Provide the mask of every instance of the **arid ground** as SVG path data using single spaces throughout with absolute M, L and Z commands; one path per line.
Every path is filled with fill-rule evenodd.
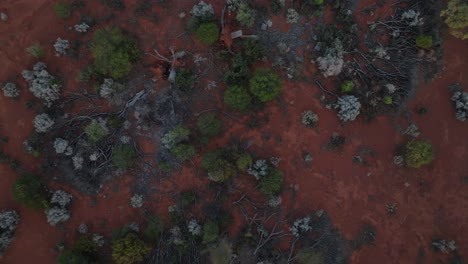
M 370 121 L 358 118 L 354 123 L 341 124 L 334 111 L 325 108 L 319 99 L 323 92 L 313 81 L 296 81 L 283 78 L 280 98 L 266 105 L 262 111 L 247 115 L 222 115 L 224 132 L 205 148 L 210 149 L 225 145 L 232 137 L 251 143 L 249 150 L 260 156 L 272 156 L 280 158 L 279 167 L 285 174 L 282 209 L 291 213 L 293 217 L 305 212 L 324 209 L 346 241 L 357 237 L 363 225 L 370 224 L 375 227 L 376 237 L 373 243 L 353 252 L 349 258 L 351 264 L 377 263 L 441 263 L 447 260 L 446 254 L 433 252 L 430 245 L 433 238 L 442 238 L 456 241 L 459 255 L 468 257 L 468 124 L 455 119 L 448 86 L 456 82 L 468 88 L 468 42 L 457 39 L 444 32 L 442 69 L 433 80 L 420 82 L 416 93 L 402 110 L 383 114 Z M 32 157 L 23 150 L 23 142 L 33 130 L 34 111 L 26 108 L 24 103 L 33 98 L 20 74 L 23 69 L 29 69 L 37 60 L 26 53 L 25 49 L 36 42 L 45 47 L 46 55 L 44 59 L 50 71 L 58 73 L 65 82 L 63 93 L 79 92 L 83 84 L 76 80 L 79 70 L 92 59 L 85 51 L 76 59 L 54 56 L 52 44 L 57 37 L 85 42 L 91 40 L 91 33 L 81 35 L 69 28 L 79 20 L 79 12 L 64 22 L 53 14 L 54 0 L 1 0 L 0 10 L 10 16 L 6 22 L 0 22 L 0 82 L 8 80 L 16 82 L 21 89 L 20 101 L 0 96 L 0 134 L 10 140 L 2 145 L 3 152 L 20 161 L 24 170 L 38 173 L 41 159 Z M 65 184 L 51 181 L 50 186 L 66 190 L 74 195 L 71 219 L 59 228 L 50 227 L 43 213 L 23 208 L 14 202 L 11 187 L 18 174 L 6 164 L 0 164 L 0 208 L 16 209 L 22 218 L 13 241 L 0 263 L 54 263 L 57 255 L 55 245 L 60 241 L 72 241 L 76 235 L 76 227 L 81 223 L 89 223 L 93 230 L 107 236 L 115 228 L 130 222 L 142 222 L 142 211 L 131 207 L 128 201 L 141 178 L 130 172 L 106 182 L 97 197 L 82 195 Z M 135 1 L 126 1 L 125 11 L 114 11 L 115 17 L 96 26 L 117 25 L 138 36 L 141 50 L 151 53 L 154 46 L 167 55 L 169 46 L 195 53 L 209 52 L 183 29 L 186 18 L 178 17 L 181 12 L 188 14 L 194 1 L 170 1 L 169 8 L 153 7 L 152 12 L 158 16 L 155 21 L 140 16 L 137 22 L 133 21 Z M 183 190 L 194 189 L 202 194 L 210 182 L 197 167 L 188 162 L 182 169 L 163 179 L 145 179 L 150 193 L 143 209 L 162 216 L 167 221 L 167 207 L 173 203 L 174 195 Z M 396 149 L 407 141 L 403 132 L 410 123 L 416 123 L 421 133 L 419 138 L 430 141 L 434 148 L 435 159 L 430 165 L 417 169 L 395 166 L 393 159 Z M 222 106 L 219 91 L 225 88 L 220 84 L 213 90 L 196 89 L 200 100 L 193 107 L 195 112 Z M 93 17 L 108 16 L 110 10 L 96 1 L 88 1 L 82 11 Z M 312 109 L 320 118 L 316 129 L 306 129 L 301 123 L 301 112 Z M 346 137 L 346 144 L 339 150 L 327 150 L 324 146 L 334 132 Z M 139 137 L 137 142 L 145 156 L 155 155 L 158 146 L 146 137 Z M 159 75 L 156 58 L 144 55 L 141 72 Z M 233 181 L 239 188 L 250 183 L 249 176 L 245 175 Z M 233 234 L 244 220 L 239 213 L 234 212 Z M 221 13 L 225 1 L 207 1 L 213 5 L 216 15 Z M 273 26 L 287 30 L 282 17 L 275 15 Z M 356 1 L 355 15 L 372 1 Z M 393 203 L 397 204 L 397 210 L 393 215 L 388 212 L 386 206 Z M 306 164 L 302 161 L 305 152 L 312 154 L 313 161 Z M 254 117 L 263 124 L 253 128 L 247 125 Z M 352 158 L 360 154 L 365 160 L 365 164 L 354 163 Z M 307 74 L 317 71 L 312 65 L 305 65 L 303 71 Z M 358 16 L 359 24 L 364 26 L 370 17 Z M 423 115 L 416 113 L 420 107 L 427 108 L 427 113 Z M 234 192 L 231 199 L 236 200 L 243 194 Z M 324 86 L 331 89 L 333 84 L 326 82 Z M 363 149 L 372 151 L 361 155 Z M 193 164 L 200 163 L 198 156 Z M 162 82 L 155 86 L 168 85 Z

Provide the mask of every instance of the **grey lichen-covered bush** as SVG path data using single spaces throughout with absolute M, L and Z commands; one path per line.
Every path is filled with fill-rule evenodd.
M 56 190 L 52 195 L 51 199 L 51 203 L 59 205 L 61 207 L 65 207 L 72 201 L 73 197 L 72 195 L 62 190 Z
M 214 15 L 214 11 L 212 5 L 210 4 L 205 3 L 204 1 L 200 1 L 199 3 L 195 4 L 192 8 L 190 12 L 191 15 L 201 19 L 203 20 L 207 20 L 211 19 Z
M 0 257 L 2 256 L 4 252 L 8 247 L 10 245 L 14 238 L 14 232 L 18 224 L 20 219 L 18 214 L 16 211 L 12 210 L 7 210 L 0 212 Z
M 119 83 L 114 81 L 113 79 L 107 78 L 105 78 L 103 83 L 100 87 L 99 92 L 100 96 L 106 99 L 112 99 L 113 96 L 122 91 L 125 89 L 125 86 Z
M 460 120 L 461 121 L 466 121 L 468 118 L 468 92 L 459 91 L 455 91 L 451 99 L 454 103 L 456 114 L 456 119 Z
M 270 167 L 267 161 L 265 160 L 258 160 L 254 162 L 250 168 L 248 168 L 247 173 L 253 176 L 258 180 L 262 178 L 264 176 L 268 175 Z
M 54 148 L 56 153 L 59 154 L 64 154 L 68 156 L 73 154 L 73 147 L 69 145 L 69 141 L 61 138 L 56 138 L 54 142 Z
M 4 85 L 2 89 L 4 94 L 4 96 L 8 97 L 15 98 L 19 97 L 19 91 L 15 84 L 10 82 Z
M 60 55 L 64 55 L 66 54 L 68 49 L 70 48 L 70 44 L 68 40 L 62 39 L 59 37 L 53 45 L 57 55 L 60 56 Z
M 308 127 L 315 127 L 319 119 L 317 114 L 311 111 L 311 110 L 307 110 L 303 112 L 301 116 L 302 118 L 301 120 L 302 124 Z
M 300 17 L 298 12 L 294 9 L 293 8 L 289 8 L 287 11 L 286 18 L 287 23 L 290 24 L 294 24 L 298 22 Z
M 324 77 L 335 76 L 341 73 L 343 69 L 344 63 L 343 54 L 344 50 L 341 42 L 337 37 L 330 48 L 328 46 L 325 52 L 325 55 L 317 58 L 318 68 L 321 70 Z
M 302 234 L 306 232 L 308 232 L 312 230 L 311 221 L 311 217 L 309 216 L 305 216 L 305 217 L 297 219 L 294 222 L 290 229 L 289 229 L 293 236 L 298 237 Z
M 130 199 L 130 205 L 134 208 L 140 208 L 142 207 L 144 202 L 143 200 L 143 196 L 139 194 L 134 194 Z
M 27 70 L 23 70 L 22 73 L 23 78 L 29 83 L 29 89 L 34 95 L 36 97 L 44 100 L 47 106 L 51 106 L 53 102 L 59 99 L 60 95 L 60 90 L 61 86 L 58 80 L 53 76 L 46 70 L 46 65 L 41 62 L 37 62 L 33 67 L 32 71 Z
M 47 217 L 47 221 L 51 226 L 55 226 L 60 223 L 65 222 L 70 218 L 70 213 L 67 209 L 58 207 L 53 207 L 51 208 L 46 210 L 45 212 Z
M 71 217 L 70 212 L 67 207 L 73 199 L 72 195 L 62 190 L 56 190 L 52 195 L 50 203 L 51 203 L 52 207 L 45 210 L 47 218 L 47 222 L 52 226 L 56 226 L 57 224 L 62 223 L 66 221 Z
M 74 25 L 75 32 L 76 31 L 82 33 L 83 33 L 87 32 L 90 27 L 88 24 L 84 23 L 82 23 Z
M 360 103 L 357 97 L 350 95 L 344 95 L 346 96 L 339 97 L 337 102 L 335 105 L 335 109 L 338 109 L 338 116 L 341 121 L 346 122 L 355 120 L 356 118 L 360 113 L 361 104 Z
M 196 219 L 192 219 L 188 222 L 187 226 L 188 232 L 194 236 L 200 236 L 202 233 L 202 228 L 200 224 L 199 225 Z
M 54 124 L 55 123 L 53 119 L 47 114 L 46 113 L 42 113 L 42 114 L 37 115 L 34 120 L 34 127 L 36 131 L 40 133 L 44 133 L 48 131 Z

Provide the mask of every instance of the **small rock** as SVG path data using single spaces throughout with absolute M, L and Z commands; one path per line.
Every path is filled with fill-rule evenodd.
M 183 12 L 179 14 L 179 18 L 181 18 L 181 19 L 186 17 L 186 16 L 185 12 Z
M 1 14 L 0 12 L 0 19 L 5 22 L 8 20 L 8 15 L 2 12 Z

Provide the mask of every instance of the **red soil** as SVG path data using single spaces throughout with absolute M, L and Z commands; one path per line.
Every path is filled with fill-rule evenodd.
M 293 204 L 294 216 L 300 216 L 317 209 L 324 209 L 346 239 L 352 239 L 357 235 L 363 223 L 371 223 L 377 228 L 377 238 L 374 244 L 353 253 L 350 263 L 416 263 L 420 247 L 427 253 L 422 263 L 436 263 L 441 254 L 433 254 L 429 248 L 432 237 L 440 237 L 456 240 L 461 255 L 468 256 L 468 231 L 466 210 L 468 206 L 467 185 L 461 178 L 468 176 L 468 165 L 464 162 L 468 154 L 468 125 L 455 120 L 447 85 L 457 82 L 468 87 L 468 76 L 462 71 L 468 68 L 466 54 L 461 52 L 467 49 L 467 43 L 447 36 L 444 46 L 444 70 L 439 78 L 429 85 L 423 84 L 408 108 L 410 112 L 417 106 L 425 106 L 430 111 L 424 116 L 411 114 L 411 118 L 419 127 L 422 133 L 420 138 L 431 141 L 435 148 L 436 159 L 431 165 L 418 170 L 394 167 L 392 158 L 395 148 L 406 141 L 396 126 L 406 127 L 408 121 L 400 117 L 382 116 L 367 124 L 360 120 L 341 127 L 334 111 L 325 109 L 317 98 L 321 91 L 312 83 L 298 83 L 285 81 L 281 100 L 271 103 L 259 116 L 269 116 L 269 122 L 259 128 L 246 128 L 247 116 L 235 121 L 225 116 L 225 135 L 209 145 L 209 149 L 226 144 L 232 136 L 255 143 L 250 149 L 263 158 L 274 156 L 282 158 L 279 167 L 285 174 L 285 186 L 298 184 L 299 190 Z M 46 50 L 45 61 L 52 73 L 60 73 L 64 78 L 66 91 L 78 91 L 81 85 L 73 79 L 87 62 L 86 58 L 78 60 L 53 56 L 52 43 L 58 37 L 72 40 L 82 38 L 83 44 L 91 38 L 92 32 L 81 35 L 67 28 L 79 21 L 78 13 L 66 22 L 55 17 L 52 10 L 54 1 L 4 0 L 0 6 L 10 17 L 7 23 L 0 23 L 0 55 L 3 59 L 0 80 L 14 81 L 23 89 L 19 103 L 0 95 L 1 135 L 9 136 L 9 142 L 2 147 L 5 152 L 20 161 L 26 170 L 35 171 L 39 162 L 23 151 L 22 143 L 32 131 L 33 110 L 26 110 L 24 103 L 32 97 L 20 75 L 21 70 L 31 68 L 36 60 L 28 56 L 24 50 L 33 43 L 40 42 Z M 52 187 L 66 189 L 76 197 L 72 207 L 72 218 L 61 228 L 50 227 L 43 212 L 35 212 L 20 207 L 13 201 L 10 187 L 17 174 L 2 163 L 0 183 L 0 208 L 11 208 L 19 210 L 22 220 L 16 232 L 16 238 L 0 263 L 53 263 L 57 253 L 52 249 L 61 238 L 70 241 L 76 234 L 75 229 L 81 222 L 91 224 L 91 231 L 108 235 L 112 229 L 133 221 L 143 222 L 141 211 L 130 207 L 129 200 L 134 176 L 127 175 L 106 184 L 96 198 L 85 197 L 55 182 Z M 169 45 L 194 52 L 205 52 L 204 48 L 194 42 L 188 34 L 182 34 L 185 20 L 178 17 L 180 11 L 188 15 L 192 2 L 178 1 L 167 9 L 153 7 L 160 20 L 155 24 L 148 19 L 139 18 L 139 27 L 129 23 L 136 1 L 127 1 L 127 11 L 119 12 L 117 24 L 140 36 L 142 48 L 149 53 L 155 47 L 167 56 Z M 152 200 L 146 200 L 145 209 L 167 218 L 167 209 L 178 192 L 188 189 L 195 189 L 205 193 L 208 182 L 205 176 L 190 165 L 170 177 L 154 184 L 156 191 Z M 341 151 L 327 151 L 322 148 L 334 131 L 347 137 L 348 142 Z M 354 165 L 352 159 L 360 146 L 371 147 L 376 153 L 376 157 L 369 159 L 369 166 Z M 307 129 L 300 124 L 301 112 L 310 109 L 317 113 L 320 118 L 317 129 Z M 87 1 L 86 11 L 92 16 L 102 16 L 111 12 L 94 1 Z M 144 153 L 150 154 L 156 150 L 150 141 L 142 139 L 138 141 Z M 302 152 L 310 152 L 314 157 L 309 167 L 302 163 Z M 399 205 L 396 215 L 388 215 L 385 205 L 394 202 Z M 243 220 L 236 212 L 233 230 L 240 228 Z M 216 1 L 215 12 L 220 15 L 223 1 Z M 153 65 L 158 62 L 147 55 L 143 63 Z M 244 180 L 238 180 L 238 188 L 248 189 Z M 273 26 L 285 26 L 277 16 Z M 289 203 L 286 198 L 283 204 L 288 207 Z M 203 109 L 212 107 L 204 104 Z

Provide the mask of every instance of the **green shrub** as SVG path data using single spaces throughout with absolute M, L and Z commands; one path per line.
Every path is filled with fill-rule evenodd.
M 219 237 L 219 227 L 217 223 L 212 221 L 208 221 L 204 224 L 203 229 L 203 243 L 208 244 L 212 243 L 217 241 Z
M 388 96 L 384 96 L 383 100 L 384 104 L 391 105 L 393 102 L 393 98 L 391 96 L 387 95 Z
M 236 19 L 241 25 L 245 27 L 250 28 L 254 25 L 255 21 L 255 11 L 250 7 L 248 3 L 244 2 L 241 2 L 241 3 L 238 10 L 237 9 Z
M 112 256 L 116 264 L 129 264 L 140 263 L 144 258 L 150 251 L 150 247 L 149 247 L 133 233 L 129 233 L 123 238 L 113 241 L 112 246 Z
M 237 167 L 239 170 L 244 171 L 248 169 L 252 164 L 253 161 L 251 155 L 248 153 L 244 153 L 240 155 L 236 162 Z
M 251 103 L 252 100 L 250 95 L 247 90 L 247 89 L 241 86 L 235 85 L 236 86 L 231 86 L 227 88 L 224 94 L 224 101 L 228 107 L 238 111 L 243 111 L 249 107 Z
M 40 45 L 36 43 L 36 44 L 33 45 L 27 48 L 26 51 L 32 56 L 36 58 L 40 58 L 44 57 L 45 54 L 44 51 Z
M 444 22 L 448 25 L 451 34 L 457 38 L 464 40 L 468 38 L 468 34 L 466 29 L 468 26 L 468 3 L 463 0 L 449 0 L 447 4 L 447 9 L 441 11 L 441 16 L 445 18 Z
M 220 134 L 222 127 L 222 122 L 218 119 L 216 114 L 212 113 L 206 113 L 197 118 L 197 126 L 199 131 L 203 138 L 209 139 L 216 136 Z
M 318 6 L 323 5 L 324 1 L 322 0 L 310 0 L 313 4 Z
M 262 177 L 259 184 L 260 190 L 264 195 L 271 196 L 280 193 L 282 187 L 283 181 L 283 177 L 281 171 L 274 169 L 267 175 Z
M 20 203 L 26 207 L 36 209 L 43 209 L 49 207 L 49 199 L 46 188 L 38 177 L 33 175 L 25 175 L 19 177 L 14 183 L 12 187 L 13 191 L 13 196 L 16 202 Z
M 341 86 L 341 92 L 344 93 L 349 93 L 353 90 L 354 86 L 354 85 L 353 81 L 349 80 L 348 80 L 344 82 L 343 82 Z
M 71 250 L 66 250 L 58 256 L 57 260 L 57 264 L 95 264 L 96 262 L 89 257 L 78 252 L 75 252 Z
M 188 140 L 191 133 L 189 129 L 185 127 L 178 125 L 180 126 L 177 126 L 167 133 L 161 138 L 161 143 L 165 148 L 170 149 L 177 145 L 180 142 Z
M 237 54 L 231 59 L 231 64 L 229 69 L 226 73 L 224 77 L 225 80 L 228 85 L 238 85 L 244 82 L 248 75 L 249 71 L 249 67 L 247 62 L 241 54 Z
M 420 168 L 421 166 L 429 164 L 434 158 L 433 149 L 432 145 L 428 142 L 422 141 L 412 141 L 406 144 L 406 148 L 405 159 L 407 166 L 415 168 Z
M 103 139 L 104 137 L 108 135 L 109 131 L 108 130 L 102 122 L 98 122 L 97 120 L 92 120 L 91 123 L 86 126 L 85 131 L 89 141 L 92 143 L 96 143 Z
M 114 147 L 112 155 L 112 161 L 115 166 L 123 169 L 131 167 L 134 163 L 136 158 L 136 153 L 133 147 L 133 146 L 126 144 L 121 144 Z
M 231 162 L 228 158 L 228 154 L 225 150 L 221 149 L 210 152 L 206 154 L 202 157 L 202 168 L 208 172 L 208 176 L 210 180 L 217 182 L 223 182 L 237 175 L 237 169 L 235 163 Z
M 260 42 L 256 39 L 250 38 L 248 38 L 243 40 L 243 50 L 244 56 L 249 64 L 253 64 L 264 56 L 264 51 L 263 47 Z
M 79 253 L 86 256 L 91 257 L 89 258 L 95 257 L 98 250 L 98 246 L 96 244 L 93 240 L 86 236 L 82 236 L 84 237 L 81 237 L 74 243 L 72 247 L 72 251 Z
M 301 248 L 297 253 L 295 259 L 295 261 L 299 264 L 324 264 L 325 262 L 323 256 L 318 252 L 310 248 Z
M 177 72 L 175 79 L 175 86 L 180 90 L 184 92 L 188 92 L 192 91 L 193 87 L 194 87 L 196 79 L 195 76 L 192 71 L 187 70 L 185 69 L 181 69 L 181 70 Z
M 194 204 L 197 198 L 197 196 L 195 192 L 191 190 L 189 190 L 181 193 L 181 199 L 180 203 L 182 207 L 186 207 Z
M 196 153 L 194 146 L 190 144 L 181 143 L 171 148 L 171 154 L 176 158 L 182 161 L 186 161 L 191 159 L 195 157 Z
M 70 17 L 71 15 L 71 5 L 67 3 L 59 2 L 54 5 L 54 10 L 56 14 L 59 18 L 66 19 Z
M 132 63 L 136 62 L 141 57 L 141 52 L 135 40 L 125 36 L 119 28 L 110 28 L 106 29 L 100 29 L 95 32 L 91 46 L 91 50 L 94 60 L 94 69 L 100 74 L 110 76 L 115 79 L 119 79 L 127 76 L 132 68 Z
M 251 93 L 255 96 L 262 102 L 267 102 L 272 100 L 276 98 L 280 91 L 281 87 L 281 81 L 278 75 L 272 71 L 268 69 L 262 68 L 264 69 L 258 69 L 254 72 L 253 76 L 249 81 Z
M 144 236 L 147 241 L 151 243 L 153 243 L 157 241 L 160 237 L 161 233 L 164 229 L 164 223 L 161 218 L 160 218 L 156 216 L 150 216 L 147 222 L 147 226 L 144 231 Z
M 210 45 L 216 42 L 219 38 L 219 28 L 217 24 L 213 22 L 208 22 L 204 23 L 201 23 L 195 32 L 195 35 L 198 40 L 205 45 Z
M 419 35 L 416 39 L 416 46 L 422 49 L 428 49 L 432 47 L 432 42 L 433 44 L 432 38 L 431 36 L 425 35 Z

